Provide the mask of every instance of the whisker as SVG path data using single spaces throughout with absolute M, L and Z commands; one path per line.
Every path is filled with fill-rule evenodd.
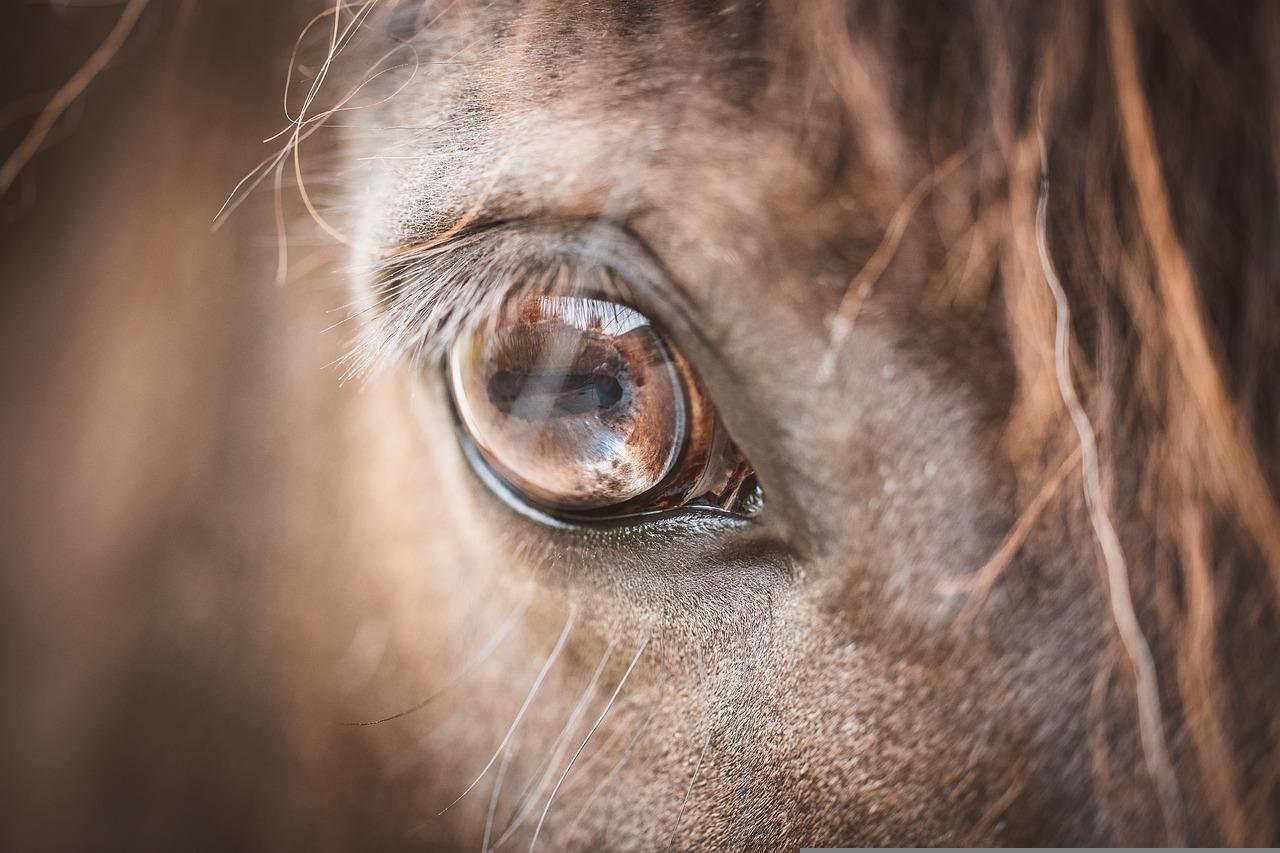
M 678 810 L 675 822 L 665 849 L 668 853 L 672 850 L 687 804 L 694 786 L 700 775 L 701 768 L 710 744 L 714 728 L 706 718 L 706 699 L 705 694 L 702 698 L 704 723 L 707 730 L 699 756 L 693 772 Z M 705 677 L 700 640 L 696 644 L 696 648 L 700 693 L 704 689 Z
M 600 747 L 580 762 L 578 766 L 579 774 L 566 782 L 564 789 L 566 794 L 575 789 L 575 786 L 590 779 L 588 772 L 598 763 L 610 755 L 616 755 L 615 747 L 632 733 L 625 729 L 615 729 Z
M 617 773 L 623 768 L 630 758 L 651 722 L 656 716 L 661 707 L 661 692 L 659 698 L 653 708 L 637 728 L 631 740 L 618 760 L 602 778 L 587 796 L 578 812 L 565 829 L 567 835 L 583 818 L 591 804 Z
M 664 673 L 657 686 L 657 694 L 650 711 L 635 731 L 633 738 L 622 755 L 614 765 L 594 787 L 584 801 L 582 806 L 564 832 L 567 837 L 581 820 L 594 800 L 629 761 L 640 743 L 649 726 L 663 707 L 668 676 Z M 613 807 L 612 804 L 618 793 L 615 789 L 608 799 L 606 807 L 605 829 L 607 830 Z M 660 659 L 665 648 L 664 638 L 659 635 Z
M 571 603 L 565 624 L 553 648 L 538 674 L 514 720 L 493 755 L 472 783 L 454 800 L 438 813 L 442 815 L 455 805 L 475 787 L 493 766 L 502 751 L 509 742 L 519 726 L 532 701 L 559 655 L 570 633 L 576 616 L 577 608 L 576 604 Z
M 624 685 L 648 646 L 650 640 L 646 638 L 637 651 L 595 723 L 563 771 L 544 808 L 530 843 L 529 848 L 530 853 L 534 850 L 542 827 L 553 803 L 558 790 L 571 770 L 578 757 L 601 724 L 612 707 Z
M 618 641 L 611 640 L 580 698 L 543 760 L 535 770 L 517 801 L 517 807 L 494 847 L 496 849 L 512 836 L 531 812 L 542 791 L 554 773 L 553 765 L 560 753 L 561 747 L 568 739 L 589 704 L 599 680 Z
M 500 625 L 483 648 L 474 656 L 440 689 L 406 709 L 373 721 L 354 721 L 337 723 L 343 726 L 372 726 L 398 719 L 419 711 L 454 688 L 492 655 L 523 616 L 532 602 L 533 592 L 532 587 L 521 602 Z
M 489 853 L 489 842 L 495 813 L 511 757 L 514 751 L 514 746 L 503 750 L 502 758 L 486 814 L 482 844 L 482 853 Z

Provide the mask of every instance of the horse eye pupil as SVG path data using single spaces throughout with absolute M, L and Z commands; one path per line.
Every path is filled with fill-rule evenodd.
M 621 401 L 624 391 L 622 383 L 615 377 L 604 374 L 544 373 L 497 370 L 487 382 L 488 400 L 502 414 L 530 421 L 547 418 L 582 415 L 609 409 Z
M 604 409 L 610 408 L 618 403 L 623 398 L 623 386 L 616 378 L 606 375 L 595 375 L 593 379 L 593 386 L 595 393 L 595 403 L 596 407 Z

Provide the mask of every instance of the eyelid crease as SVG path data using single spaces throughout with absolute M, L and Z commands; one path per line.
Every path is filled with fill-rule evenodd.
M 523 221 L 493 224 L 457 235 L 444 242 L 430 242 L 389 254 L 373 267 L 374 304 L 363 312 L 364 323 L 354 347 L 343 359 L 345 378 L 371 375 L 403 359 L 424 363 L 442 359 L 451 342 L 467 327 L 485 316 L 493 316 L 508 297 L 523 289 L 554 296 L 593 295 L 629 303 L 632 282 L 662 274 L 632 237 L 611 223 L 596 220 L 588 223 L 543 222 L 535 224 Z

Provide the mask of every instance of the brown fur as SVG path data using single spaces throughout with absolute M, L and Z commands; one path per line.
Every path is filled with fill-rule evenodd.
M 483 842 L 562 849 L 775 849 L 814 844 L 1037 843 L 1275 844 L 1280 835 L 1278 436 L 1280 79 L 1268 58 L 1280 21 L 1271 5 L 926 3 L 396 2 L 342 6 L 335 49 L 333 6 L 154 3 L 115 62 L 96 74 L 74 133 L 59 124 L 4 198 L 4 552 L 7 847 L 473 849 Z M 587 532 L 548 527 L 499 501 L 463 459 L 439 374 L 439 354 L 468 305 L 448 302 L 448 287 L 533 250 L 602 252 L 638 271 L 633 297 L 690 358 L 767 491 L 765 513 L 740 528 L 691 517 Z M 286 154 L 211 235 L 209 221 L 279 127 L 278 81 L 289 71 L 291 124 L 264 151 Z M 14 45 L 34 89 L 72 76 Z M 445 251 L 403 281 L 399 258 L 428 244 Z M 79 21 L 102 39 L 118 11 Z M 49 26 L 30 10 L 17 31 Z

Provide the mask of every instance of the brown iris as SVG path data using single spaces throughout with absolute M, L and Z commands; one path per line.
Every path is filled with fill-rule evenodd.
M 728 440 L 686 361 L 670 347 L 644 315 L 626 306 L 599 298 L 536 295 L 513 298 L 492 318 L 460 337 L 450 353 L 450 384 L 458 414 L 483 460 L 525 499 L 552 511 L 573 515 L 617 514 L 678 506 L 698 499 L 726 508 L 736 508 L 748 480 L 755 484 L 749 467 Z

